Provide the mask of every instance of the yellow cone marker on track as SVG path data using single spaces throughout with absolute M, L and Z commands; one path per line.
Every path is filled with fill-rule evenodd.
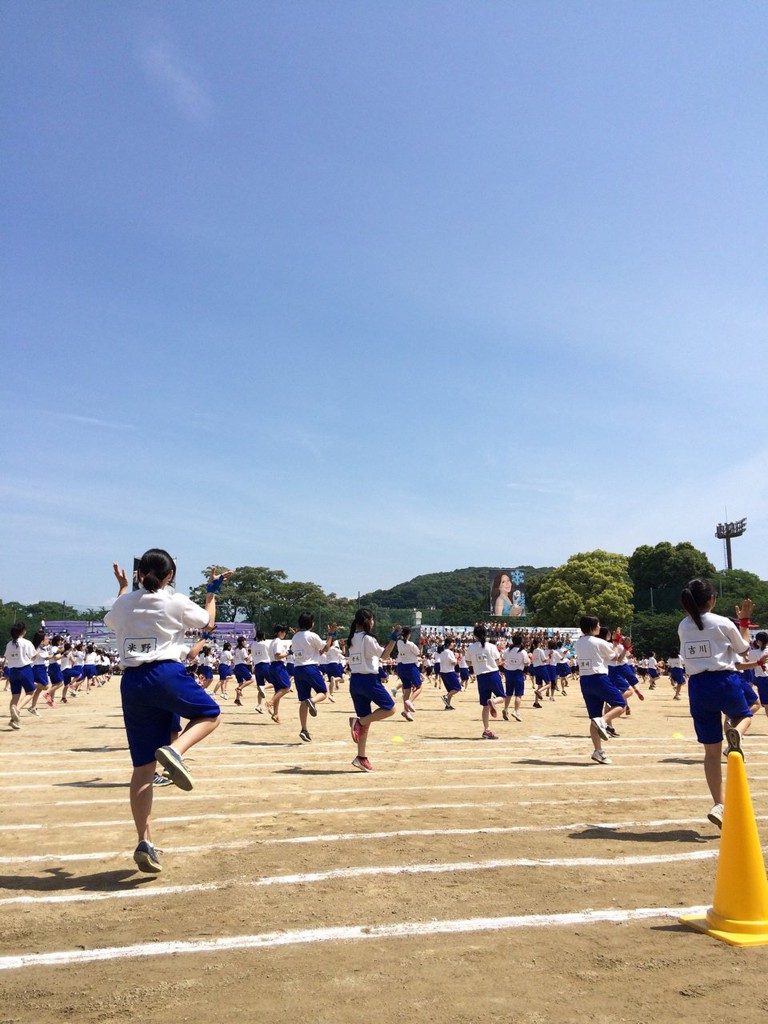
M 704 917 L 681 917 L 680 922 L 734 946 L 768 945 L 768 880 L 746 775 L 744 760 L 736 751 L 728 755 L 726 795 L 713 905 Z

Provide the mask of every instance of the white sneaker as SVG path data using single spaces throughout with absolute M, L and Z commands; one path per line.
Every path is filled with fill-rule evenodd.
M 597 763 L 602 764 L 610 764 L 612 763 L 609 757 L 605 753 L 602 749 L 598 750 L 594 750 L 590 758 Z
M 10 709 L 10 713 L 11 721 L 18 723 L 20 722 L 20 716 L 16 705 L 11 705 Z
M 602 739 L 608 741 L 611 737 L 608 731 L 607 724 L 601 716 L 590 720 L 595 727 Z
M 521 722 L 522 720 L 520 714 L 516 711 L 511 709 L 510 713 L 511 715 L 516 721 Z
M 723 804 L 715 804 L 707 815 L 709 821 L 714 824 L 719 828 L 722 828 L 722 824 L 724 807 Z

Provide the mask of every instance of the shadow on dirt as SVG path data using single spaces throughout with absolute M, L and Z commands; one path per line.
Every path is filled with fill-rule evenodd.
M 698 832 L 692 829 L 676 829 L 664 831 L 633 831 L 611 826 L 592 826 L 577 832 L 570 833 L 569 838 L 578 839 L 617 840 L 639 842 L 667 842 L 704 844 L 719 839 L 719 835 L 703 836 Z
M 62 868 L 50 868 L 40 875 L 22 876 L 0 876 L 0 887 L 9 890 L 28 890 L 44 892 L 56 892 L 64 890 L 79 890 L 85 892 L 108 892 L 132 890 L 151 881 L 154 876 L 138 876 L 136 869 L 122 869 L 96 873 L 88 875 L 75 875 Z

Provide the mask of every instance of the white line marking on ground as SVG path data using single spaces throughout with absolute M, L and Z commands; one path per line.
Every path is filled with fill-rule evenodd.
M 195 940 L 146 943 L 89 950 L 68 950 L 49 953 L 1 957 L 0 970 L 37 966 L 59 966 L 121 959 L 178 954 L 215 953 L 237 950 L 274 948 L 284 946 L 369 939 L 390 939 L 528 928 L 581 925 L 608 922 L 613 923 L 704 914 L 709 907 L 703 905 L 690 907 L 591 910 L 573 913 L 516 916 L 423 922 L 408 922 L 386 925 L 362 925 L 322 928 L 226 937 L 209 940 Z
M 693 818 L 619 821 L 615 822 L 577 822 L 548 826 L 539 825 L 527 826 L 490 826 L 471 828 L 425 829 L 410 829 L 364 833 L 334 833 L 284 838 L 269 838 L 234 840 L 220 843 L 210 842 L 200 845 L 164 847 L 165 852 L 181 854 L 209 853 L 213 850 L 228 850 L 243 849 L 266 845 L 307 844 L 347 841 L 351 842 L 421 836 L 467 836 L 491 834 L 539 833 L 585 829 L 617 830 L 623 828 L 657 828 L 695 824 L 703 825 L 702 815 Z M 5 865 L 53 862 L 68 862 L 106 860 L 126 857 L 124 850 L 83 853 L 51 853 L 39 855 L 2 856 L 0 863 Z M 768 815 L 756 815 L 756 821 L 768 820 Z
M 269 811 L 221 812 L 160 817 L 153 819 L 162 823 L 211 820 L 260 819 L 288 815 L 310 815 L 400 812 L 445 809 L 476 809 L 478 805 L 475 801 L 468 803 L 456 803 L 416 804 L 389 806 L 384 804 L 371 806 L 297 808 L 279 808 Z M 39 824 L 16 824 L 0 826 L 1 831 L 41 830 L 47 828 L 79 829 L 124 826 L 128 824 L 127 818 L 103 821 L 57 822 Z M 508 805 L 503 801 L 483 802 L 483 807 L 503 807 Z
M 640 855 L 611 858 L 546 858 L 542 859 L 520 858 L 496 859 L 466 863 L 452 861 L 448 863 L 353 867 L 301 874 L 268 876 L 252 881 L 235 879 L 175 886 L 155 886 L 138 889 L 86 893 L 82 892 L 44 896 L 23 896 L 0 899 L 0 905 L 19 904 L 36 905 L 182 895 L 198 892 L 237 888 L 254 888 L 278 885 L 300 885 L 371 876 L 388 876 L 469 872 L 517 868 L 607 868 L 661 864 L 715 859 L 719 854 L 717 848 L 678 854 Z
M 520 781 L 512 783 L 474 784 L 465 784 L 402 786 L 378 786 L 366 789 L 365 793 L 414 792 L 472 790 L 487 790 L 513 789 L 517 791 L 545 787 L 563 788 L 563 782 L 529 783 Z M 661 795 L 625 796 L 614 798 L 597 795 L 591 797 L 583 792 L 579 794 L 579 802 L 591 799 L 609 802 L 622 802 L 665 801 L 701 799 L 701 792 L 690 795 Z M 232 799 L 234 793 L 173 793 L 166 791 L 161 798 L 163 802 L 181 800 L 187 801 Z M 87 800 L 75 800 L 55 801 L 54 806 L 124 805 L 127 800 L 123 798 L 99 798 Z M 300 796 L 321 795 L 361 794 L 360 787 L 333 787 L 329 789 L 302 789 Z M 556 806 L 573 803 L 573 797 L 560 800 L 515 800 L 517 806 Z M 613 786 L 626 788 L 626 780 L 610 779 L 584 779 L 584 786 Z M 669 775 L 661 779 L 642 778 L 643 787 L 669 783 Z M 764 792 L 753 791 L 752 797 L 760 797 L 768 795 Z M 754 782 L 759 777 L 750 776 Z M 695 782 L 700 790 L 698 777 Z M 693 786 L 695 780 L 689 780 Z M 286 798 L 292 794 L 286 793 Z

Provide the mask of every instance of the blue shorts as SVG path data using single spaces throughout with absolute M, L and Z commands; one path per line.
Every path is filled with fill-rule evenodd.
M 170 743 L 172 734 L 180 729 L 180 719 L 216 718 L 220 713 L 219 706 L 188 674 L 181 663 L 174 661 L 159 661 L 136 667 L 125 668 L 121 680 L 121 694 L 124 720 L 133 767 L 146 765 L 155 761 L 155 750 Z
M 250 680 L 253 678 L 248 664 L 240 663 L 234 666 L 234 674 L 239 684 Z
M 688 692 L 690 709 L 698 741 L 703 744 L 721 743 L 723 739 L 722 722 L 722 713 L 734 720 L 752 716 L 739 674 L 735 671 L 723 670 L 719 671 L 706 671 L 689 676 Z
M 378 676 L 372 674 L 352 673 L 350 677 L 349 691 L 352 698 L 356 714 L 360 718 L 366 717 L 372 710 L 372 704 L 387 710 L 394 708 L 395 703 L 390 693 L 380 681 Z
M 464 683 L 468 682 L 470 674 L 470 671 L 468 667 L 460 667 L 458 670 L 461 681 Z
M 547 684 L 546 666 L 542 665 L 532 666 L 532 672 L 535 683 L 538 688 L 542 687 Z
M 198 671 L 206 680 L 210 681 L 213 677 L 213 670 L 211 666 L 200 666 Z
M 612 683 L 607 675 L 596 674 L 580 676 L 580 685 L 589 719 L 602 717 L 603 711 L 603 705 L 607 703 L 611 707 L 626 707 L 626 701 L 621 690 Z
M 294 663 L 286 661 L 285 664 L 286 671 L 288 675 L 289 679 L 293 680 L 294 674 L 294 670 L 295 668 Z
M 679 667 L 671 667 L 669 670 L 671 681 L 678 685 L 684 684 L 685 680 L 685 676 L 684 669 Z
M 408 689 L 415 688 L 421 688 L 422 684 L 421 674 L 419 668 L 416 664 L 398 664 L 396 667 L 397 674 L 402 683 L 403 687 Z
M 768 706 L 768 676 L 756 676 L 755 682 L 757 689 L 760 701 L 763 706 Z
M 304 701 L 310 698 L 313 690 L 316 693 L 327 693 L 327 686 L 317 665 L 310 664 L 302 666 L 296 666 L 294 672 L 294 680 L 297 696 L 300 701 Z
M 230 666 L 223 664 L 219 664 L 218 669 L 218 674 L 221 681 L 228 679 L 232 674 L 232 669 Z
M 751 707 L 759 701 L 758 694 L 752 686 L 750 681 L 742 677 L 741 682 L 742 690 L 749 707 Z
M 254 670 L 257 686 L 263 689 L 270 681 L 270 664 L 267 662 L 263 662 L 255 664 Z
M 343 666 L 338 663 L 335 662 L 326 664 L 326 673 L 329 679 L 334 678 L 339 678 L 343 677 Z
M 510 697 L 523 697 L 525 689 L 525 679 L 523 669 L 510 670 L 504 669 L 505 687 L 505 696 Z
M 32 665 L 22 667 L 10 668 L 10 689 L 12 695 L 20 695 L 23 689 L 25 693 L 33 693 L 35 689 L 33 670 Z
M 46 669 L 46 665 L 33 665 L 33 677 L 36 684 L 42 687 L 46 687 L 50 685 L 50 681 Z
M 47 672 L 50 682 L 55 685 L 59 684 L 63 682 L 63 675 L 60 664 L 56 662 L 52 663 L 49 663 L 47 667 Z
M 96 666 L 89 664 L 83 667 L 83 674 L 84 678 L 89 679 L 93 679 L 96 675 Z
M 570 674 L 570 667 L 567 662 L 559 662 L 556 667 L 557 674 L 560 678 L 564 678 Z
M 462 687 L 457 671 L 450 671 L 452 672 L 440 673 L 441 678 L 447 692 L 457 692 L 461 691 Z
M 657 679 L 659 677 L 659 673 L 657 669 L 653 668 L 648 668 L 648 672 L 649 676 L 653 679 Z
M 634 686 L 638 685 L 639 681 L 633 666 L 629 664 L 625 664 L 620 666 L 619 667 L 621 676 L 629 686 Z
M 66 686 L 71 685 L 76 678 L 75 671 L 72 667 L 63 670 L 63 679 Z
M 270 663 L 268 680 L 273 686 L 276 692 L 279 690 L 291 688 L 291 679 L 286 665 L 280 661 Z
M 494 695 L 503 698 L 505 695 L 500 673 L 497 670 L 486 673 L 482 673 L 477 676 L 477 681 L 479 696 L 479 703 L 483 706 L 487 705 L 490 699 Z

